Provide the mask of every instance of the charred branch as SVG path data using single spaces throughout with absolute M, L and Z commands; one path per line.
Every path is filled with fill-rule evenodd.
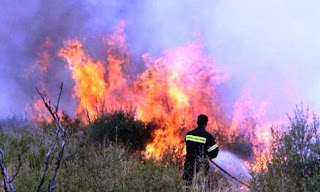
M 13 182 L 15 178 L 18 173 L 19 168 L 20 169 L 21 164 L 20 157 L 19 160 L 19 164 L 18 169 L 16 173 L 11 180 L 10 178 L 5 165 L 5 155 L 4 151 L 0 148 L 0 155 L 1 153 L 0 161 L 0 165 L 1 173 L 3 176 L 3 187 L 5 192 L 15 192 L 15 190 L 13 186 Z
M 16 171 L 15 174 L 14 174 L 9 182 L 10 183 L 12 183 L 18 174 L 20 170 L 21 164 L 21 157 L 19 154 L 18 159 L 18 163 L 19 163 Z
M 101 110 L 100 111 L 101 115 L 105 114 L 105 99 L 100 99 L 101 106 Z
M 96 98 L 95 102 L 96 101 L 95 108 L 97 115 L 96 113 L 96 117 L 97 119 L 100 115 L 99 114 L 98 101 L 98 96 L 97 94 Z
M 55 112 L 56 115 L 58 112 L 59 105 L 62 92 L 63 87 L 63 83 L 61 83 L 60 88 L 59 94 L 56 107 Z
M 61 147 L 57 158 L 56 159 L 56 160 L 52 176 L 50 182 L 49 181 L 48 191 L 52 191 L 55 187 L 55 181 L 57 174 L 58 170 L 60 166 L 61 161 L 63 157 L 65 146 L 66 144 L 64 140 L 62 140 L 61 143 Z
M 50 113 L 55 123 L 56 127 L 56 136 L 54 141 L 50 148 L 48 150 L 47 155 L 46 153 L 45 167 L 42 173 L 39 184 L 36 192 L 40 191 L 45 179 L 47 172 L 49 168 L 49 162 L 52 152 L 54 148 L 60 140 L 60 146 L 59 150 L 58 155 L 56 158 L 51 177 L 48 187 L 47 191 L 50 192 L 55 188 L 55 182 L 57 175 L 63 156 L 66 144 L 66 131 L 64 127 L 62 126 L 58 113 L 59 105 L 63 87 L 63 83 L 61 83 L 57 104 L 54 109 L 51 105 L 51 101 L 47 99 L 45 92 L 40 92 L 36 87 L 36 89 L 42 100 L 45 106 Z
M 85 111 L 88 122 L 91 123 L 91 120 L 88 109 L 86 108 L 85 107 Z
M 56 141 L 55 139 L 55 141 L 49 149 L 46 155 L 45 166 L 45 167 L 41 175 L 40 182 L 36 191 L 39 192 L 44 182 L 47 171 L 49 167 L 49 162 L 51 155 L 53 149 L 56 144 L 57 139 Z

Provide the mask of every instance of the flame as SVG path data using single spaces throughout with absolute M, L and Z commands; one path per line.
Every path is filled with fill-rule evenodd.
M 26 108 L 32 115 L 31 116 L 31 120 L 36 122 L 40 122 L 45 121 L 50 122 L 52 120 L 50 114 L 45 107 L 42 100 L 41 99 L 37 99 L 33 104 L 28 104 Z
M 65 44 L 66 48 L 60 50 L 58 55 L 66 59 L 68 66 L 72 72 L 72 77 L 75 81 L 74 94 L 73 96 L 79 99 L 79 104 L 77 110 L 78 113 L 88 111 L 89 118 L 93 118 L 97 116 L 98 110 L 98 104 L 104 96 L 106 92 L 106 88 L 105 87 L 106 83 L 104 79 L 105 68 L 102 63 L 98 61 L 96 62 L 91 59 L 83 50 L 82 45 L 79 41 L 66 41 Z
M 135 85 L 139 88 L 140 94 L 138 98 L 137 104 L 138 117 L 145 120 L 149 120 L 153 118 L 161 118 L 165 120 L 165 128 L 155 132 L 155 138 L 153 142 L 147 146 L 147 151 L 159 159 L 162 152 L 166 150 L 171 145 L 176 146 L 183 145 L 184 139 L 179 131 L 184 127 L 195 127 L 194 120 L 199 113 L 205 113 L 211 116 L 211 122 L 222 121 L 213 117 L 214 112 L 220 110 L 213 84 L 225 81 L 227 76 L 222 70 L 216 67 L 209 56 L 204 54 L 202 45 L 200 41 L 195 41 L 184 46 L 165 51 L 162 57 L 153 59 L 147 53 L 142 57 L 149 68 L 140 75 L 138 80 Z M 217 129 L 216 123 L 211 123 L 213 129 Z
M 44 83 L 45 81 L 46 76 L 48 72 L 52 58 L 51 52 L 54 44 L 52 40 L 48 37 L 46 37 L 43 42 L 38 48 L 37 52 L 38 58 L 37 62 L 32 66 L 24 71 L 27 79 L 34 73 L 37 71 L 41 72 L 40 73 L 40 81 L 38 81 L 38 83 L 37 88 L 38 88 L 43 92 L 48 92 Z M 37 122 L 47 121 L 51 121 L 51 117 L 52 118 L 50 114 L 45 107 L 41 98 L 37 95 L 35 98 L 33 103 L 28 103 L 26 109 L 31 115 L 31 120 Z M 59 111 L 60 115 L 63 112 Z
M 253 144 L 253 150 L 258 161 L 267 162 L 269 156 L 259 150 L 267 147 L 271 139 L 269 130 L 274 122 L 265 121 L 264 117 L 269 105 L 269 100 L 257 102 L 250 92 L 249 85 L 243 89 L 243 93 L 235 103 L 232 117 L 227 116 L 227 112 L 222 105 L 222 100 L 216 90 L 217 86 L 226 82 L 230 76 L 228 69 L 217 64 L 205 51 L 201 39 L 198 35 L 193 41 L 179 47 L 164 50 L 160 56 L 154 57 L 146 53 L 142 55 L 141 59 L 146 68 L 134 73 L 130 71 L 134 66 L 130 56 L 124 32 L 125 22 L 122 20 L 113 32 L 100 39 L 105 45 L 105 52 L 106 56 L 104 60 L 96 60 L 90 57 L 79 40 L 68 40 L 64 42 L 64 46 L 58 51 L 58 55 L 66 61 L 66 67 L 71 71 L 74 82 L 73 96 L 78 102 L 76 110 L 77 114 L 90 120 L 97 118 L 102 112 L 120 109 L 135 110 L 136 118 L 145 121 L 156 119 L 161 120 L 161 126 L 154 133 L 154 140 L 146 146 L 146 154 L 158 158 L 171 146 L 179 148 L 184 148 L 184 136 L 186 131 L 196 127 L 195 121 L 198 114 L 205 114 L 209 116 L 208 131 L 212 133 L 220 132 L 225 136 L 246 133 L 246 139 Z M 50 40 L 45 40 L 43 53 L 39 54 L 38 64 L 43 75 L 47 73 L 51 58 L 48 50 L 52 45 Z M 34 108 L 41 112 L 40 100 L 35 102 Z M 264 167 L 257 164 L 257 170 Z M 224 143 L 218 143 L 223 148 Z
M 217 129 L 222 120 L 212 116 L 222 110 L 213 86 L 219 84 L 227 80 L 228 74 L 213 63 L 212 58 L 204 53 L 202 44 L 200 40 L 196 40 L 184 46 L 169 50 L 164 51 L 162 57 L 154 58 L 147 54 L 142 55 L 142 59 L 147 67 L 147 69 L 138 74 L 134 81 L 130 79 L 129 75 L 125 73 L 125 67 L 129 65 L 128 50 L 125 41 L 123 29 L 124 26 L 121 22 L 116 31 L 105 38 L 107 54 L 107 62 L 93 61 L 84 51 L 80 42 L 76 40 L 65 42 L 65 47 L 59 51 L 59 56 L 65 59 L 68 63 L 68 67 L 72 72 L 75 83 L 74 93 L 74 97 L 78 98 L 79 102 L 77 113 L 87 111 L 91 119 L 97 116 L 97 108 L 101 107 L 105 110 L 117 109 L 130 106 L 136 110 L 137 118 L 145 121 L 149 121 L 155 118 L 163 121 L 163 127 L 154 132 L 154 141 L 147 146 L 146 151 L 157 158 L 170 146 L 175 146 L 182 145 L 183 140 L 181 130 L 185 127 L 195 127 L 194 120 L 198 114 L 203 113 L 208 114 L 211 118 L 211 130 Z M 106 107 L 99 105 L 98 107 L 97 98 L 103 100 Z
M 37 65 L 41 67 L 39 68 L 42 75 L 45 75 L 48 71 L 52 57 L 50 51 L 50 50 L 53 46 L 54 45 L 52 41 L 49 37 L 46 37 L 43 43 L 39 48 L 40 51 L 38 53 L 39 58 L 37 62 Z

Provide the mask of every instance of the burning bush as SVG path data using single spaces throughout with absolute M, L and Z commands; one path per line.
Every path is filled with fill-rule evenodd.
M 144 150 L 148 142 L 152 141 L 152 133 L 158 125 L 153 121 L 146 123 L 139 120 L 135 120 L 134 113 L 129 111 L 116 111 L 113 113 L 105 113 L 95 120 L 89 125 L 89 136 L 92 141 L 100 143 L 107 142 L 113 142 L 124 146 L 128 148 L 128 150 L 132 152 Z
M 278 130 L 272 129 L 272 136 L 273 140 L 271 146 L 271 154 L 272 160 L 267 163 L 267 171 L 253 172 L 251 185 L 253 191 L 320 191 L 320 136 L 318 131 L 320 126 L 319 118 L 314 115 L 311 121 L 309 119 L 308 112 L 305 113 L 302 106 L 295 109 L 293 118 L 289 117 L 290 125 L 282 132 Z
M 235 135 L 237 134 L 231 134 L 228 141 L 225 141 L 225 146 L 226 150 L 230 151 L 239 156 L 245 159 L 248 159 L 253 153 L 253 144 L 249 141 L 251 140 L 244 135 L 242 134 Z

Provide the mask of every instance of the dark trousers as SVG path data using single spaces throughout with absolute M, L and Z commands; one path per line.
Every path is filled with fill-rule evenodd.
M 194 173 L 196 173 L 202 170 L 203 170 L 205 175 L 208 175 L 209 171 L 209 164 L 206 160 L 198 161 L 190 161 L 186 160 L 184 164 L 184 170 L 182 178 L 186 181 L 186 185 L 190 185 L 192 184 L 192 180 L 194 176 Z

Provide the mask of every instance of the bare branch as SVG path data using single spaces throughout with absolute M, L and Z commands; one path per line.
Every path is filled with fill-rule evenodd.
M 5 192 L 9 191 L 8 190 L 7 185 L 5 181 L 5 178 L 3 176 L 3 182 L 1 183 L 1 187 L 3 187 Z
M 55 113 L 54 115 L 50 102 L 51 104 L 51 101 L 47 101 L 45 92 L 42 93 L 42 91 L 41 93 L 37 87 L 36 89 L 42 100 L 45 106 L 48 110 L 52 116 L 55 121 L 56 118 Z
M 96 97 L 96 102 L 95 106 L 96 110 L 95 108 L 97 114 L 96 117 L 97 119 L 100 115 L 99 114 L 98 101 L 98 94 Z
M 1 157 L 0 162 L 0 166 L 1 172 L 3 176 L 3 180 L 4 184 L 3 184 L 4 186 L 3 187 L 6 192 L 14 192 L 15 190 L 13 186 L 12 182 L 10 182 L 10 178 L 5 166 L 4 162 L 5 156 L 5 155 L 4 151 L 0 148 Z M 7 188 L 7 184 L 8 186 L 10 188 Z
M 86 115 L 89 123 L 91 123 L 91 118 L 90 120 L 89 112 L 87 108 L 85 108 Z
M 59 152 L 58 157 L 57 156 L 56 161 L 52 176 L 50 182 L 49 181 L 48 191 L 52 191 L 55 187 L 55 181 L 57 174 L 58 170 L 60 166 L 61 161 L 63 156 L 66 143 L 63 139 L 61 143 L 61 148 Z
M 62 92 L 63 86 L 63 82 L 61 82 L 59 94 L 57 103 L 55 113 L 58 114 L 58 112 L 59 104 Z
M 53 148 L 56 146 L 57 142 L 61 139 L 60 149 L 57 158 L 56 156 L 55 166 L 54 166 L 50 181 L 49 180 L 48 192 L 51 192 L 55 187 L 55 181 L 58 171 L 60 167 L 61 161 L 63 157 L 64 152 L 66 143 L 66 132 L 65 128 L 61 125 L 60 119 L 58 115 L 59 104 L 62 92 L 63 84 L 64 83 L 61 83 L 59 95 L 57 103 L 57 104 L 54 111 L 52 105 L 51 107 L 51 102 L 47 100 L 45 93 L 40 92 L 37 88 L 37 90 L 45 106 L 52 116 L 54 121 L 56 125 L 56 137 L 54 142 L 47 152 L 46 157 L 45 168 L 43 171 L 38 188 L 37 187 L 37 192 L 39 192 L 44 182 L 45 177 L 48 169 L 49 167 L 49 159 L 50 159 Z
M 57 142 L 56 141 L 58 140 L 55 140 L 52 145 L 49 149 L 46 155 L 45 165 L 45 169 L 43 171 L 41 175 L 40 182 L 36 191 L 39 192 L 40 192 L 40 190 L 44 182 L 45 177 L 48 169 L 49 167 L 49 162 L 52 151 Z
M 21 157 L 22 156 L 18 155 L 18 161 L 19 163 L 16 171 L 15 174 L 14 174 L 9 182 L 10 183 L 12 183 L 17 175 L 18 175 L 21 165 Z
M 105 108 L 105 99 L 101 99 L 100 97 L 100 104 L 101 106 L 100 113 L 102 116 L 105 112 L 104 110 Z

